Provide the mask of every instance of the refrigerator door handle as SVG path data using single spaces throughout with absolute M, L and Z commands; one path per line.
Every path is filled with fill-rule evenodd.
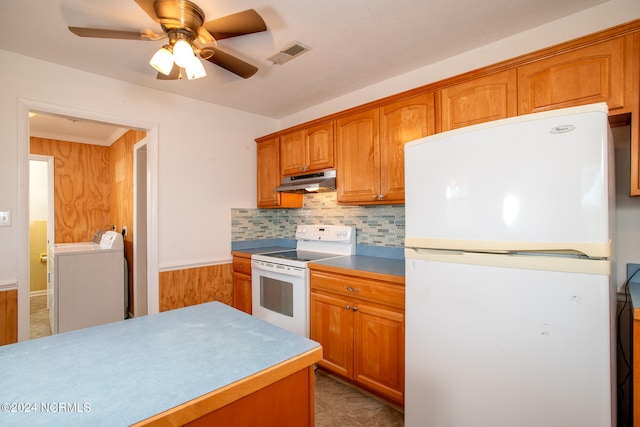
M 607 260 L 599 260 L 570 257 L 542 255 L 501 254 L 429 249 L 417 248 L 405 248 L 405 257 L 409 266 L 412 260 L 418 260 L 478 265 L 536 270 L 611 275 L 611 262 Z

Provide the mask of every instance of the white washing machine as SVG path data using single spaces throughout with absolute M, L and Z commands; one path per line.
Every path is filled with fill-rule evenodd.
M 55 334 L 116 321 L 124 319 L 124 308 L 125 268 L 123 238 L 121 234 L 114 231 L 97 232 L 93 242 L 67 243 L 49 245 L 48 280 L 48 291 L 51 332 Z

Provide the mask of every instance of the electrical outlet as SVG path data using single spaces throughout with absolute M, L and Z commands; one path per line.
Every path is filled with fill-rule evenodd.
M 8 227 L 11 226 L 11 212 L 9 211 L 0 211 L 0 226 Z

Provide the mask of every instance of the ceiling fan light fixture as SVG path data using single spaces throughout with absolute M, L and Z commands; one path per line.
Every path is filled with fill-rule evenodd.
M 175 43 L 173 47 L 173 55 L 175 63 L 182 68 L 186 68 L 191 62 L 195 56 L 193 49 L 188 41 L 183 39 L 178 39 Z
M 151 59 L 149 63 L 155 70 L 165 75 L 169 75 L 173 67 L 174 59 L 169 46 L 165 45 L 156 52 Z
M 206 76 L 206 72 L 202 63 L 196 56 L 193 56 L 192 59 L 185 69 L 188 80 L 192 80 L 204 77 Z

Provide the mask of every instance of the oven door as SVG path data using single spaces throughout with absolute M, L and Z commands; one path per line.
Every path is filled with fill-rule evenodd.
M 270 262 L 252 260 L 252 315 L 289 331 L 305 337 L 309 337 L 308 316 L 308 269 L 277 264 Z

